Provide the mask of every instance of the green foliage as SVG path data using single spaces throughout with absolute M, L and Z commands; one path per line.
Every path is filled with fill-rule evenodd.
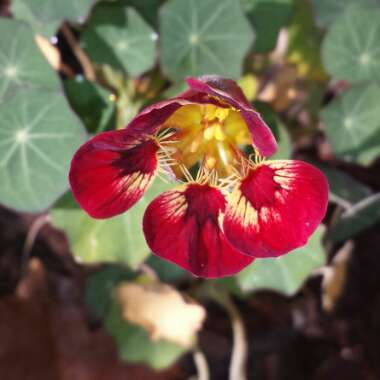
M 115 302 L 105 321 L 105 327 L 108 332 L 115 340 L 120 358 L 125 361 L 136 363 L 142 362 L 147 364 L 156 369 L 161 369 L 166 367 L 173 363 L 176 359 L 186 351 L 186 349 L 176 344 L 162 339 L 155 341 L 151 340 L 147 332 L 143 328 L 128 322 L 121 317 L 120 310 L 116 302 Z
M 104 319 L 110 311 L 112 305 L 113 291 L 116 286 L 121 282 L 133 280 L 136 276 L 136 273 L 122 266 L 112 264 L 106 265 L 101 269 L 88 276 L 85 286 L 85 302 L 88 310 L 94 319 Z
M 239 273 L 236 277 L 237 284 L 244 293 L 260 290 L 273 290 L 286 295 L 291 295 L 298 291 L 304 282 L 310 275 L 313 270 L 323 265 L 326 260 L 326 255 L 321 241 L 324 233 L 324 227 L 319 227 L 310 238 L 307 245 L 279 258 L 265 259 L 257 259 L 249 266 Z
M 158 276 L 161 281 L 167 283 L 174 283 L 189 277 L 186 271 L 176 265 L 175 265 L 152 254 L 149 257 L 146 263 Z
M 293 0 L 245 0 L 244 3 L 248 18 L 251 22 L 256 32 L 256 38 L 254 46 L 254 51 L 258 53 L 267 53 L 275 48 L 280 29 L 287 25 L 290 20 L 293 10 Z
M 353 83 L 380 79 L 380 59 L 378 43 L 380 36 L 380 7 L 376 8 L 366 8 L 352 7 L 339 17 L 328 31 L 323 44 L 322 52 L 322 56 L 325 68 L 331 75 L 337 79 L 342 79 Z
M 8 19 L 0 19 L 0 104 L 2 99 L 18 91 L 28 88 L 41 88 L 47 90 L 60 90 L 60 85 L 58 79 L 53 70 L 42 55 L 33 38 L 33 33 L 29 26 L 21 22 Z M 8 36 L 12 36 L 11 40 Z
M 0 104 L 0 176 L 2 183 L 0 190 L 0 200 L 4 205 L 23 211 L 36 212 L 44 210 L 50 206 L 67 188 L 67 177 L 70 161 L 73 154 L 85 138 L 84 130 L 79 121 L 71 111 L 61 92 L 50 92 L 34 89 L 25 89 Z
M 162 192 L 172 186 L 163 182 L 157 178 L 145 194 L 141 200 L 126 213 L 110 219 L 98 220 L 89 217 L 85 212 L 78 208 L 69 208 L 61 207 L 51 210 L 52 223 L 58 228 L 64 230 L 70 242 L 71 249 L 75 255 L 81 260 L 88 263 L 107 262 L 122 262 L 128 264 L 131 268 L 135 268 L 146 258 L 149 253 L 142 230 L 142 220 L 145 209 L 152 199 Z
M 329 27 L 342 13 L 348 9 L 353 6 L 357 6 L 365 8 L 379 4 L 377 0 L 360 0 L 360 2 L 357 0 L 312 0 L 314 8 L 316 21 L 319 26 L 325 28 Z
M 189 0 L 185 1 L 179 0 L 170 0 L 162 6 L 159 14 L 160 34 L 160 59 L 163 72 L 171 79 L 175 81 L 190 75 L 198 75 L 211 73 L 218 74 L 228 77 L 236 78 L 242 73 L 242 62 L 254 40 L 254 34 L 247 20 L 243 14 L 238 0 L 213 0 L 203 1 Z
M 82 76 L 77 76 L 76 78 L 63 81 L 66 94 L 71 105 L 83 122 L 89 132 L 96 133 L 103 131 L 112 127 L 115 123 L 114 117 L 115 107 L 115 103 L 113 100 L 113 94 L 104 88 L 97 84 L 84 79 Z
M 155 48 L 157 36 L 153 30 L 140 16 L 135 9 L 122 6 L 118 4 L 101 4 L 95 8 L 86 27 L 82 36 L 82 43 L 84 48 L 93 61 L 100 64 L 108 64 L 116 68 L 124 70 L 132 76 L 138 76 L 150 69 L 155 64 Z
M 379 106 L 380 88 L 377 84 L 364 85 L 356 86 L 335 100 L 322 111 L 321 116 L 325 124 L 326 133 L 334 152 L 337 156 L 348 160 L 352 160 L 364 164 L 369 164 L 380 152 L 380 110 Z
M 356 180 L 346 173 L 339 170 L 325 167 L 321 167 L 321 169 L 327 177 L 330 189 L 330 193 L 332 193 L 335 198 L 344 202 L 354 203 L 358 202 L 371 194 L 371 190 L 366 186 L 360 182 Z
M 338 242 L 351 238 L 380 221 L 380 192 L 364 199 L 356 204 L 351 208 L 350 208 L 343 214 L 341 219 L 335 224 L 329 234 L 333 241 Z
M 61 23 L 65 20 L 78 21 L 78 22 L 83 21 L 88 14 L 91 8 L 98 0 L 67 0 L 63 1 L 59 0 L 12 0 L 12 12 L 16 19 L 19 19 L 28 22 L 32 27 L 35 32 L 43 35 L 46 37 L 50 37 L 55 34 Z
M 275 137 L 278 144 L 278 148 L 275 154 L 270 159 L 287 159 L 291 157 L 292 148 L 290 138 L 285 126 L 281 122 L 275 112 L 267 104 L 260 102 L 255 102 L 253 105 L 255 109 L 259 112 L 272 131 Z
M 326 80 L 326 75 L 321 63 L 320 52 L 320 47 L 322 39 L 322 32 L 315 26 L 313 18 L 312 10 L 308 1 L 300 0 L 294 0 L 295 4 L 295 8 L 294 15 L 289 27 L 289 43 L 287 55 L 288 61 L 296 65 L 300 76 L 320 81 Z

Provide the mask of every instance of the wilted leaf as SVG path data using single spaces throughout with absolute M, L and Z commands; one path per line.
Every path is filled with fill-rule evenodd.
M 122 318 L 120 308 L 116 302 L 115 302 L 105 321 L 105 328 L 115 341 L 118 351 L 119 357 L 123 360 L 129 362 L 136 363 L 143 362 L 156 369 L 162 369 L 169 366 L 181 356 L 187 349 L 174 343 L 165 340 L 161 340 L 154 342 L 150 339 L 147 331 L 141 327 L 131 324 Z
M 380 8 L 374 8 L 350 7 L 343 15 L 338 18 L 329 30 L 323 43 L 322 52 L 323 63 L 326 69 L 331 75 L 337 79 L 342 79 L 353 83 L 356 82 L 378 80 L 380 79 L 380 59 L 378 43 L 380 36 Z
M 368 197 L 357 203 L 343 214 L 339 220 L 333 227 L 329 234 L 333 241 L 338 242 L 352 237 L 376 223 L 380 220 L 380 193 L 378 193 Z
M 85 132 L 80 122 L 70 109 L 62 93 L 58 92 L 48 92 L 40 90 L 24 90 L 0 104 L 0 176 L 2 184 L 0 188 L 0 202 L 9 207 L 24 211 L 35 212 L 46 210 L 68 187 L 67 176 L 71 158 L 74 152 L 85 139 Z
M 380 154 L 380 109 L 378 101 L 380 94 L 380 87 L 376 84 L 354 86 L 351 90 L 343 94 L 339 98 L 323 109 L 321 116 L 325 124 L 326 133 L 334 153 L 341 158 L 358 162 L 364 164 L 368 164 Z
M 96 7 L 91 16 L 89 22 L 85 28 L 81 38 L 82 44 L 84 48 L 92 60 L 100 64 L 108 64 L 116 68 L 124 70 L 132 76 L 138 76 L 148 70 L 154 65 L 155 61 L 156 48 L 155 48 L 157 36 L 153 30 L 140 16 L 135 9 L 112 4 L 103 4 Z
M 160 34 L 160 58 L 163 71 L 171 80 L 180 80 L 189 75 L 218 74 L 227 77 L 237 78 L 241 74 L 243 60 L 254 39 L 254 34 L 247 20 L 244 16 L 240 6 L 239 0 L 209 0 L 205 1 L 187 0 L 170 0 L 162 6 L 159 14 Z
M 76 257 L 83 261 L 88 263 L 109 262 L 122 262 L 127 263 L 130 267 L 135 268 L 146 258 L 150 251 L 146 244 L 142 229 L 142 219 L 145 209 L 152 199 L 162 192 L 168 189 L 171 185 L 164 183 L 157 178 L 142 198 L 137 204 L 125 213 L 110 219 L 98 220 L 89 217 L 85 212 L 78 208 L 58 208 L 51 211 L 52 222 L 56 227 L 65 231 L 69 240 L 71 249 Z
M 205 310 L 199 305 L 186 302 L 177 290 L 167 285 L 156 283 L 149 285 L 142 285 L 134 283 L 127 283 L 120 285 L 117 289 L 117 297 L 121 310 L 124 319 L 133 324 L 143 327 L 149 334 L 150 338 L 154 341 L 162 339 L 187 347 L 191 346 L 194 340 L 195 335 L 201 327 L 206 315 Z
M 325 264 L 326 256 L 321 240 L 325 229 L 321 226 L 314 232 L 306 246 L 278 258 L 257 259 L 249 266 L 239 273 L 236 277 L 236 281 L 243 292 L 250 292 L 264 289 L 277 291 L 282 294 L 291 295 L 295 293 L 309 276 L 313 270 Z
M 322 284 L 323 288 L 322 300 L 323 306 L 326 311 L 331 312 L 334 308 L 337 302 L 341 296 L 343 292 L 344 288 L 346 284 L 348 267 L 348 263 L 352 253 L 353 247 L 353 242 L 349 239 L 343 246 L 336 254 L 332 262 L 331 266 L 324 268 L 323 273 L 323 280 Z
M 21 22 L 3 18 L 0 21 L 0 103 L 4 97 L 26 87 L 41 88 L 49 90 L 60 90 L 60 85 L 59 80 L 51 66 L 48 64 L 34 40 L 32 30 L 25 24 Z

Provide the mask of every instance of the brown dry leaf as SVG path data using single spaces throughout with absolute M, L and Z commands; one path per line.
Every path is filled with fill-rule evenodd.
M 45 57 L 49 63 L 54 69 L 58 71 L 60 67 L 61 63 L 61 58 L 59 50 L 55 47 L 45 38 L 40 35 L 36 34 L 38 35 L 35 35 L 35 39 L 36 43 Z
M 354 246 L 353 241 L 349 239 L 337 253 L 332 263 L 332 267 L 327 269 L 324 273 L 323 282 L 323 294 L 322 299 L 323 307 L 327 312 L 331 312 L 334 308 L 341 295 L 345 285 L 347 276 L 347 265 L 352 253 Z
M 297 87 L 297 81 L 298 77 L 297 70 L 294 66 L 290 65 L 283 65 L 280 69 L 275 75 L 271 82 L 268 83 L 264 88 L 257 96 L 257 99 L 261 101 L 270 103 L 275 111 L 281 112 L 288 108 L 299 96 L 299 91 Z
M 191 346 L 195 332 L 199 331 L 206 316 L 205 310 L 202 306 L 192 303 L 187 303 L 178 291 L 170 286 L 156 283 L 149 285 L 143 285 L 132 283 L 128 283 L 117 287 L 117 296 L 122 309 L 123 318 L 147 330 L 152 340 L 165 339 L 187 347 Z

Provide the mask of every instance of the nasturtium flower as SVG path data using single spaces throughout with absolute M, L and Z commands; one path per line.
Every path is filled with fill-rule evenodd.
M 265 160 L 276 151 L 277 145 L 271 131 L 257 112 L 253 109 L 234 81 L 214 76 L 187 79 L 189 89 L 172 99 L 159 102 L 148 107 L 133 119 L 125 129 L 101 133 L 82 145 L 73 157 L 69 178 L 74 196 L 82 208 L 94 218 L 109 218 L 126 211 L 138 201 L 159 172 L 167 174 L 174 188 L 163 193 L 153 200 L 147 208 L 143 220 L 143 229 L 147 243 L 154 254 L 202 277 L 219 277 L 235 274 L 258 258 L 274 257 L 282 255 L 305 244 L 325 215 L 328 196 L 328 186 L 325 177 L 318 169 L 307 163 L 295 160 Z

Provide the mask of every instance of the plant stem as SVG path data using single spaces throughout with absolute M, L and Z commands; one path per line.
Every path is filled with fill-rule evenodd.
M 209 380 L 210 378 L 208 365 L 207 360 L 203 352 L 198 348 L 194 350 L 193 355 L 194 362 L 197 372 L 197 380 Z
M 44 225 L 50 221 L 50 217 L 48 214 L 44 214 L 35 219 L 28 231 L 24 244 L 22 252 L 21 273 L 25 274 L 26 272 L 28 260 L 38 234 Z
M 70 28 L 69 24 L 66 22 L 62 25 L 61 30 L 67 42 L 71 48 L 74 54 L 80 63 L 82 67 L 85 76 L 87 80 L 91 81 L 95 81 L 96 77 L 95 71 L 91 61 L 81 47 Z

